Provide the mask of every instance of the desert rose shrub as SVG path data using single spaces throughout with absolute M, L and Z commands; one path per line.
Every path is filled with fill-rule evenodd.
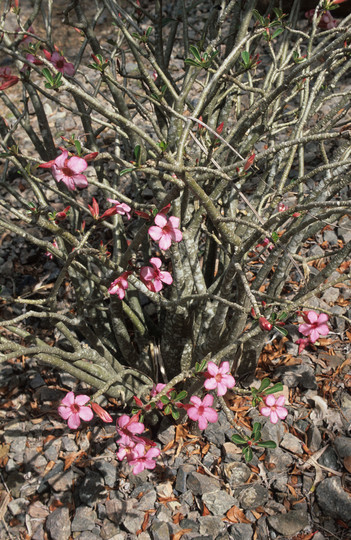
M 21 313 L 2 323 L 0 346 L 2 361 L 25 355 L 69 373 L 107 395 L 126 399 L 146 395 L 159 380 L 175 386 L 206 358 L 217 365 L 227 360 L 237 380 L 253 378 L 262 346 L 275 335 L 285 334 L 284 323 L 288 318 L 297 323 L 296 313 L 312 310 L 312 299 L 334 284 L 350 278 L 339 266 L 350 257 L 351 244 L 339 244 L 318 255 L 307 256 L 303 243 L 349 212 L 351 201 L 348 185 L 351 166 L 349 116 L 351 90 L 342 82 L 351 65 L 351 16 L 327 30 L 319 27 L 321 12 L 301 22 L 296 0 L 288 16 L 277 10 L 270 15 L 254 11 L 256 1 L 188 2 L 155 3 L 127 1 L 97 0 L 95 9 L 86 11 L 83 1 L 65 2 L 61 23 L 76 35 L 76 50 L 63 50 L 55 43 L 63 29 L 52 29 L 49 2 L 35 0 L 30 17 L 22 15 L 20 0 L 2 12 L 0 52 L 6 63 L 0 73 L 2 172 L 0 226 L 36 248 L 39 261 L 47 253 L 60 270 L 42 295 L 2 297 Z M 76 128 L 57 133 L 51 111 L 73 120 Z M 45 342 L 36 330 L 42 318 L 51 323 L 55 342 Z M 312 335 L 307 326 L 319 317 L 305 315 L 304 336 Z M 263 410 L 267 417 L 276 402 L 271 399 Z M 95 28 L 103 16 L 104 31 L 101 35 Z

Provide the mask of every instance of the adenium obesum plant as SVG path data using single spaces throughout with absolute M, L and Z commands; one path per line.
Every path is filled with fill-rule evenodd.
M 163 213 L 158 213 L 155 218 L 155 225 L 150 227 L 148 231 L 149 235 L 154 241 L 158 242 L 159 248 L 165 251 L 169 249 L 172 242 L 180 242 L 182 239 L 182 233 L 179 229 L 179 218 L 172 216 L 168 219 Z
M 45 49 L 42 50 L 45 56 L 54 66 L 57 70 L 63 74 L 71 76 L 75 75 L 75 70 L 74 65 L 66 60 L 64 56 L 63 56 L 57 51 L 51 53 Z
M 144 435 L 145 425 L 141 419 L 147 411 L 156 408 L 164 414 L 171 414 L 176 420 L 180 419 L 176 408 L 185 410 L 189 418 L 198 423 L 199 430 L 205 430 L 209 423 L 216 423 L 219 415 L 213 406 L 214 396 L 210 394 L 205 394 L 202 399 L 195 395 L 190 397 L 189 403 L 180 403 L 188 394 L 184 391 L 178 393 L 172 387 L 164 393 L 166 385 L 162 383 L 157 383 L 150 393 L 151 402 L 144 405 L 141 399 L 135 396 L 135 401 L 139 409 L 136 413 L 131 415 L 123 414 L 117 419 L 116 432 L 119 437 L 118 442 L 117 458 L 121 461 L 126 459 L 133 469 L 133 474 L 138 474 L 145 469 L 153 470 L 157 464 L 155 460 L 161 452 L 154 442 Z M 75 430 L 80 426 L 81 420 L 90 421 L 93 417 L 93 411 L 105 422 L 112 422 L 112 418 L 109 413 L 88 396 L 84 395 L 74 396 L 74 392 L 69 392 L 62 401 L 58 409 L 60 416 L 68 422 L 68 427 Z M 259 404 L 261 414 L 268 417 L 273 424 L 286 418 L 288 412 L 284 405 L 285 399 L 282 395 L 276 399 L 272 394 L 282 389 L 281 382 L 271 387 L 269 379 L 264 379 L 261 383 L 260 388 L 251 388 L 253 399 L 253 405 Z M 218 366 L 213 362 L 208 362 L 206 371 L 202 373 L 206 390 L 216 390 L 219 397 L 226 395 L 227 389 L 235 387 L 235 380 L 229 372 L 229 363 L 225 361 Z M 252 446 L 271 448 L 276 446 L 273 441 L 261 441 L 261 424 L 255 422 L 251 436 L 233 434 L 232 440 L 242 446 L 243 455 L 248 462 L 253 458 Z M 206 359 L 194 370 L 200 375 L 202 370 L 206 365 Z
M 161 266 L 162 262 L 158 257 L 154 257 L 149 260 L 151 266 L 143 266 L 140 270 L 140 277 L 143 282 L 150 291 L 155 292 L 160 292 L 163 287 L 163 283 L 171 285 L 173 281 L 172 277 L 170 273 L 166 271 L 160 271 Z
M 318 340 L 320 336 L 327 336 L 330 331 L 327 322 L 329 320 L 329 316 L 323 313 L 317 314 L 315 311 L 311 310 L 306 312 L 302 312 L 301 315 L 305 323 L 299 325 L 299 332 L 308 337 L 310 342 L 314 343 Z

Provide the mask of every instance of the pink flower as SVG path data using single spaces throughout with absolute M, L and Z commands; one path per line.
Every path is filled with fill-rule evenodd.
M 121 440 L 117 443 L 126 446 L 130 446 L 130 443 L 133 442 L 137 444 L 145 444 L 136 436 L 143 432 L 145 428 L 144 424 L 138 421 L 138 415 L 136 415 L 131 418 L 125 414 L 118 418 L 116 427 L 117 433 L 121 436 Z
M 125 296 L 125 291 L 126 291 L 128 287 L 128 283 L 127 279 L 129 274 L 131 273 L 127 271 L 122 274 L 117 279 L 112 282 L 108 290 L 108 292 L 112 295 L 117 294 L 120 300 L 122 300 Z
M 172 284 L 173 280 L 171 274 L 166 271 L 160 271 L 159 269 L 162 263 L 160 259 L 156 257 L 150 259 L 151 267 L 145 266 L 140 269 L 140 277 L 148 289 L 153 292 L 157 292 L 161 291 L 163 287 L 163 283 Z
M 126 215 L 127 219 L 130 219 L 131 217 L 131 213 L 130 215 L 131 209 L 132 208 L 125 203 L 121 203 L 117 200 L 115 200 L 108 198 L 107 200 L 111 203 L 115 205 L 116 212 L 121 215 Z
M 26 58 L 28 61 L 29 62 L 35 65 L 42 65 L 43 63 L 40 59 L 34 56 L 33 54 L 29 53 L 27 55 L 26 53 Z M 24 66 L 24 69 L 28 69 L 28 66 Z
M 218 396 L 222 396 L 226 394 L 228 388 L 233 388 L 235 385 L 235 380 L 233 376 L 229 373 L 229 362 L 225 361 L 218 367 L 215 363 L 210 361 L 207 366 L 207 371 L 205 374 L 206 379 L 204 385 L 207 390 L 212 390 L 217 388 L 217 392 Z
M 270 422 L 275 425 L 279 419 L 285 419 L 289 411 L 283 406 L 285 402 L 285 397 L 280 395 L 276 401 L 275 397 L 271 394 L 264 398 L 266 406 L 263 406 L 260 410 L 260 412 L 263 416 L 270 417 Z
M 154 458 L 157 458 L 160 454 L 160 450 L 154 447 L 145 452 L 145 445 L 138 443 L 132 450 L 132 455 L 130 460 L 128 460 L 133 467 L 133 474 L 135 475 L 141 473 L 145 469 L 154 469 L 156 465 Z
M 188 416 L 193 420 L 198 422 L 200 430 L 206 429 L 208 422 L 213 423 L 217 421 L 218 417 L 217 412 L 213 409 L 211 407 L 213 403 L 213 395 L 207 394 L 202 401 L 198 396 L 193 396 L 190 398 L 190 402 L 192 405 L 188 404 L 183 406 L 187 411 Z
M 305 322 L 299 326 L 298 330 L 305 336 L 309 337 L 311 343 L 315 343 L 319 338 L 320 336 L 324 336 L 328 335 L 329 331 L 329 327 L 326 323 L 329 318 L 327 314 L 322 313 L 318 314 L 315 311 L 311 310 L 307 312 L 303 312 L 302 316 Z
M 88 182 L 85 176 L 81 173 L 86 169 L 88 165 L 85 159 L 75 156 L 68 158 L 68 150 L 63 150 L 61 155 L 55 159 L 39 165 L 39 168 L 51 168 L 51 171 L 56 181 L 58 182 L 62 181 L 70 191 L 75 191 L 76 188 L 84 188 L 88 186 Z
M 48 51 L 44 49 L 43 50 L 43 51 L 46 57 L 54 66 L 57 70 L 63 74 L 66 74 L 70 76 L 73 76 L 75 72 L 75 69 L 73 64 L 68 62 L 65 58 L 56 51 L 52 54 Z
M 28 34 L 24 34 L 20 44 L 26 46 L 37 38 L 27 35 Z M 26 30 L 32 34 L 34 34 L 34 28 L 31 26 Z M 15 31 L 16 33 L 17 36 L 21 31 L 20 27 L 17 27 Z
M 175 242 L 180 242 L 182 239 L 182 232 L 178 229 L 179 225 L 179 218 L 172 216 L 168 219 L 164 214 L 160 213 L 156 215 L 155 220 L 156 225 L 149 228 L 148 232 L 150 236 L 154 241 L 159 242 L 160 249 L 165 250 L 169 249 L 173 240 Z
M 71 429 L 76 429 L 79 427 L 81 420 L 90 421 L 93 417 L 93 413 L 92 409 L 88 406 L 84 406 L 90 399 L 90 397 L 86 395 L 78 395 L 75 397 L 73 392 L 70 392 L 62 399 L 61 404 L 58 408 L 58 413 L 63 419 L 68 421 L 68 427 Z

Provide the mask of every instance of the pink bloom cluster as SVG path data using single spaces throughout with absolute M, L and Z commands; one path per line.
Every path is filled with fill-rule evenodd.
M 117 457 L 121 462 L 125 457 L 128 462 L 133 468 L 133 474 L 138 474 L 145 469 L 154 469 L 156 465 L 155 459 L 160 455 L 160 449 L 156 448 L 154 443 L 145 437 L 140 437 L 145 428 L 144 424 L 138 421 L 138 414 L 130 418 L 128 415 L 122 415 L 117 421 L 117 432 L 120 436 L 118 443 L 120 447 L 117 453 Z
M 322 313 L 318 314 L 312 310 L 301 314 L 305 323 L 299 325 L 298 331 L 307 337 L 301 338 L 296 341 L 299 345 L 299 352 L 300 354 L 309 343 L 314 343 L 318 340 L 320 336 L 325 336 L 329 334 L 329 328 L 327 324 L 326 324 L 329 318 L 327 314 Z
M 208 422 L 215 423 L 218 419 L 218 415 L 216 411 L 212 408 L 213 401 L 214 399 L 212 395 L 206 394 L 203 400 L 196 396 L 192 396 L 190 399 L 190 404 L 183 405 L 183 408 L 185 408 L 190 419 L 198 422 L 199 429 L 203 430 L 207 428 Z
M 116 200 L 109 198 L 106 200 L 110 202 L 110 203 L 115 205 L 116 213 L 120 215 L 126 215 L 126 216 L 128 220 L 131 218 L 131 213 L 130 215 L 131 209 L 131 207 L 125 203 L 121 203 L 117 200 Z
M 120 300 L 122 300 L 125 296 L 125 291 L 126 291 L 128 287 L 128 283 L 127 279 L 131 272 L 127 271 L 123 273 L 117 279 L 112 282 L 108 290 L 109 294 L 114 295 L 116 293 Z
M 158 383 L 155 387 L 155 384 L 150 394 L 151 398 L 155 396 L 160 393 L 164 389 L 166 385 L 162 383 Z M 161 410 L 164 408 L 164 405 L 162 401 L 161 400 L 156 403 L 157 408 Z M 167 396 L 170 398 L 171 391 L 174 389 L 170 389 L 167 393 Z
M 273 394 L 269 394 L 264 398 L 265 406 L 261 407 L 260 412 L 263 416 L 269 417 L 272 424 L 276 424 L 279 419 L 284 420 L 288 414 L 288 410 L 283 406 L 285 402 L 285 396 L 280 396 L 276 399 Z
M 217 389 L 218 396 L 222 396 L 226 394 L 227 390 L 235 386 L 235 381 L 234 377 L 230 373 L 230 369 L 229 362 L 225 361 L 218 367 L 214 362 L 210 361 L 207 366 L 207 371 L 205 374 L 206 381 L 205 379 L 204 387 L 208 390 L 212 390 Z

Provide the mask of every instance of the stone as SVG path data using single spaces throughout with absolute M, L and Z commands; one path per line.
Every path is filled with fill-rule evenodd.
M 14 499 L 9 502 L 8 504 L 8 508 L 14 517 L 22 513 L 26 513 L 26 510 L 29 503 L 25 498 L 17 498 L 19 499 Z
M 337 246 L 338 244 L 338 238 L 334 230 L 326 230 L 324 233 L 324 241 L 326 241 L 328 242 L 330 246 Z
M 82 480 L 77 488 L 77 492 L 80 500 L 83 505 L 94 506 L 98 500 L 100 496 L 104 491 L 104 489 L 101 483 L 101 478 L 99 474 L 92 471 L 88 470 L 86 474 Z
M 75 515 L 72 522 L 71 527 L 72 532 L 90 531 L 94 528 L 96 519 L 96 512 L 92 509 L 85 506 L 81 506 L 76 509 Z
M 222 447 L 223 457 L 226 462 L 230 462 L 235 461 L 238 457 L 242 455 L 242 451 L 239 446 L 236 445 L 232 442 L 225 442 L 223 446 Z
M 220 489 L 220 481 L 213 478 L 196 472 L 192 472 L 188 475 L 187 482 L 187 487 L 196 495 L 202 495 L 206 493 Z
M 302 454 L 303 452 L 301 444 L 301 441 L 295 436 L 289 433 L 286 433 L 283 438 L 280 444 L 280 446 L 296 454 Z
M 309 526 L 309 522 L 307 512 L 302 510 L 291 510 L 285 514 L 281 514 L 273 516 L 270 516 L 267 518 L 270 526 L 276 531 L 281 534 L 285 536 L 291 537 L 296 535 L 300 531 Z
M 152 540 L 169 540 L 170 538 L 170 531 L 168 526 L 166 522 L 160 521 L 156 521 L 154 520 L 151 525 L 149 529 L 149 530 Z
M 206 493 L 202 496 L 202 500 L 208 509 L 213 515 L 217 515 L 224 516 L 229 509 L 233 506 L 237 504 L 237 500 L 226 492 L 222 490 L 221 491 L 217 491 Z
M 76 540 L 97 540 L 100 538 L 101 538 L 99 533 L 95 534 L 95 533 L 89 531 L 85 531 L 77 537 L 76 536 Z
M 100 473 L 104 480 L 105 485 L 109 487 L 114 487 L 116 482 L 117 474 L 117 461 L 110 462 L 103 460 L 95 462 L 95 467 L 99 473 Z
M 207 440 L 211 442 L 217 446 L 222 446 L 224 443 L 227 436 L 228 440 L 234 432 L 233 428 L 228 421 L 223 411 L 219 411 L 218 417 L 218 421 L 214 423 L 210 423 L 204 432 Z
M 76 452 L 78 451 L 78 447 L 75 442 L 74 440 L 74 436 L 64 436 L 62 439 L 62 449 L 66 452 Z
M 133 509 L 125 514 L 123 521 L 123 525 L 125 529 L 129 532 L 135 535 L 138 530 L 141 529 L 144 520 L 145 514 L 143 511 L 140 511 L 136 509 Z
M 314 244 L 307 252 L 308 256 L 313 256 L 317 258 L 324 257 L 325 253 L 325 252 L 318 244 Z
M 60 472 L 52 476 L 47 480 L 48 484 L 52 487 L 54 491 L 59 492 L 70 490 L 72 486 L 73 478 L 73 471 L 70 469 L 64 472 Z
M 20 494 L 21 488 L 25 482 L 25 478 L 23 474 L 22 474 L 17 471 L 12 471 L 8 476 L 6 480 L 6 483 L 8 488 L 11 492 L 12 497 L 16 499 L 20 497 Z
M 156 491 L 153 489 L 151 489 L 143 495 L 138 502 L 138 507 L 137 505 L 138 510 L 144 511 L 151 510 L 154 508 L 157 497 Z
M 286 366 L 277 369 L 277 375 L 283 383 L 285 385 L 292 388 L 299 387 L 302 389 L 317 389 L 318 386 L 316 380 L 314 367 L 309 365 L 301 364 L 300 365 Z
M 252 540 L 253 534 L 253 530 L 251 525 L 246 523 L 236 523 L 238 524 L 234 524 L 229 528 L 229 532 L 231 536 L 231 540 Z
M 111 499 L 106 501 L 106 513 L 108 518 L 116 524 L 119 525 L 123 520 L 126 512 L 132 508 L 132 504 L 131 500 L 123 501 L 119 499 Z
M 322 439 L 322 437 L 319 429 L 315 426 L 311 425 L 308 430 L 307 433 L 307 445 L 310 450 L 310 451 L 315 452 L 321 447 Z
M 323 512 L 327 515 L 336 519 L 340 519 L 350 526 L 351 524 L 351 496 L 342 488 L 340 477 L 330 477 L 319 483 L 316 489 L 316 495 L 318 504 Z
M 243 463 L 234 461 L 223 466 L 223 472 L 231 487 L 236 487 L 242 485 L 247 481 L 251 474 L 251 471 L 247 465 Z
M 282 422 L 278 422 L 277 424 L 272 424 L 270 421 L 261 419 L 261 424 L 263 424 L 262 431 L 261 429 L 262 440 L 266 441 L 267 440 L 271 440 L 279 446 L 280 442 L 284 435 L 284 428 Z
M 69 512 L 68 508 L 64 507 L 60 507 L 52 512 L 47 518 L 45 526 L 51 540 L 68 540 L 70 537 L 71 529 L 69 516 Z
M 209 535 L 210 539 L 215 539 L 220 533 L 225 532 L 226 529 L 221 517 L 213 516 L 202 516 L 198 518 L 200 528 L 199 526 L 199 531 L 201 535 Z
M 181 464 L 178 469 L 176 478 L 175 489 L 180 493 L 185 493 L 187 490 L 187 478 L 189 473 L 191 472 L 195 472 L 196 468 L 195 466 L 188 464 Z
M 269 493 L 267 489 L 263 486 L 259 484 L 252 484 L 240 489 L 239 493 L 234 494 L 238 496 L 239 502 L 239 506 L 244 509 L 254 509 L 262 505 L 267 501 L 269 497 Z
M 335 438 L 334 442 L 334 446 L 339 457 L 342 459 L 346 458 L 351 456 L 351 437 L 340 436 Z
M 120 538 L 124 540 L 127 536 L 127 534 L 126 533 L 122 533 L 120 529 L 116 524 L 111 522 L 108 518 L 103 519 L 102 527 L 100 533 L 101 538 L 104 540 L 117 540 L 118 536 L 121 535 Z
M 347 216 L 343 216 L 339 221 L 338 232 L 338 236 L 340 236 L 344 242 L 346 244 L 350 242 L 351 242 L 351 221 L 349 217 Z
M 340 470 L 339 462 L 336 453 L 332 447 L 328 447 L 321 456 L 318 460 L 319 464 L 331 469 L 336 470 Z

